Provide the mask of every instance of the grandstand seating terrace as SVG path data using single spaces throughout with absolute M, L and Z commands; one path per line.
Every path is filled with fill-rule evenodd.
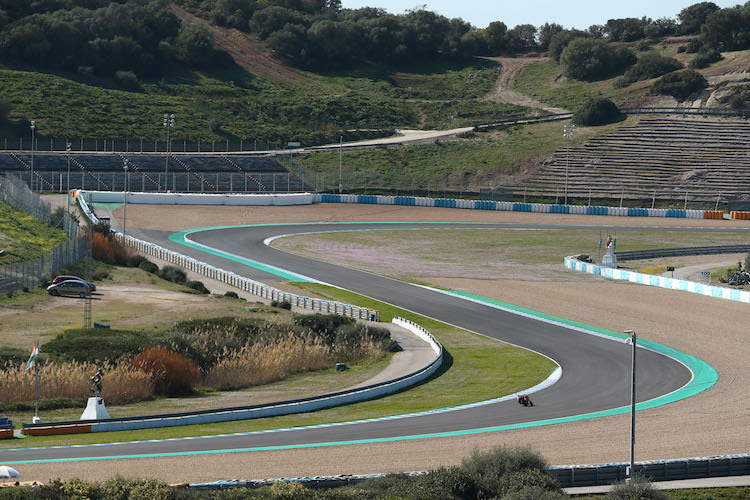
M 631 193 L 652 191 L 682 193 L 689 192 L 691 198 L 715 199 L 719 195 L 737 196 L 750 193 L 750 122 L 739 119 L 709 119 L 701 120 L 674 117 L 670 118 L 644 118 L 636 125 L 622 127 L 611 133 L 589 139 L 584 145 L 556 151 L 550 164 L 544 166 L 526 180 L 525 185 L 537 192 L 555 193 L 564 190 L 567 169 L 568 190 L 571 195 L 581 195 L 591 190 L 597 193 Z

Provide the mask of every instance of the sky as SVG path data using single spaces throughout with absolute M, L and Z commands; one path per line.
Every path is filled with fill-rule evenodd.
M 675 17 L 684 8 L 702 0 L 630 0 L 613 2 L 604 0 L 536 0 L 527 2 L 520 0 L 342 0 L 343 8 L 376 7 L 384 8 L 391 13 L 399 14 L 415 7 L 426 5 L 427 10 L 432 10 L 450 18 L 459 17 L 479 28 L 484 28 L 492 21 L 502 21 L 510 28 L 519 24 L 542 25 L 546 22 L 555 22 L 567 28 L 573 27 L 583 29 L 595 24 L 604 24 L 610 18 L 640 17 L 646 16 L 655 19 L 663 17 Z M 711 0 L 720 7 L 730 7 L 744 2 L 744 0 Z

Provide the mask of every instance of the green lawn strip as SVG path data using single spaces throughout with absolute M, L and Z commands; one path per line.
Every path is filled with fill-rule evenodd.
M 4 254 L 0 258 L 0 265 L 32 260 L 52 251 L 54 247 L 68 239 L 64 231 L 48 226 L 31 215 L 15 209 L 4 202 L 0 202 L 0 250 L 4 250 Z
M 348 291 L 313 283 L 294 283 L 307 290 L 337 300 L 381 310 L 381 321 L 390 321 L 394 314 L 415 321 L 429 330 L 446 348 L 444 369 L 427 382 L 403 392 L 375 400 L 303 414 L 252 420 L 180 427 L 63 436 L 33 437 L 1 444 L 12 447 L 51 446 L 168 438 L 275 429 L 346 421 L 425 411 L 475 402 L 513 393 L 531 387 L 544 380 L 557 366 L 549 359 L 529 351 L 501 343 Z
M 670 500 L 745 500 L 750 497 L 750 487 L 744 486 L 738 487 L 700 488 L 694 488 L 662 490 Z M 609 497 L 604 494 L 595 494 L 597 495 L 575 496 L 579 500 L 603 500 Z

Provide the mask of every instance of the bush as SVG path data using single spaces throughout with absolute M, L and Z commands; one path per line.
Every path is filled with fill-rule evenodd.
M 703 44 L 699 38 L 694 38 L 696 39 L 693 39 L 689 42 L 688 43 L 686 47 L 686 52 L 689 53 L 697 53 L 701 48 Z
M 701 90 L 705 88 L 708 84 L 707 80 L 699 73 L 692 69 L 686 69 L 666 74 L 657 80 L 652 87 L 651 94 L 660 95 L 670 95 L 681 101 Z
M 227 291 L 226 293 L 225 291 L 224 297 L 229 298 L 238 299 L 239 297 L 237 293 L 232 291 Z
M 561 493 L 560 485 L 558 480 L 547 472 L 536 469 L 525 469 L 520 471 L 506 474 L 502 477 L 499 483 L 500 493 L 498 494 L 507 495 L 514 492 L 521 493 L 530 488 L 537 488 L 543 491 L 556 492 Z
M 637 59 L 633 51 L 626 47 L 613 45 L 601 40 L 582 38 L 577 38 L 570 42 L 561 54 L 560 63 L 566 76 L 580 80 L 590 81 L 604 78 L 618 73 L 637 61 Z
M 669 497 L 664 493 L 656 489 L 650 482 L 638 474 L 629 482 L 623 482 L 616 484 L 610 492 L 609 491 L 605 498 L 616 500 L 667 500 Z
M 493 448 L 486 452 L 474 451 L 471 456 L 464 459 L 459 467 L 474 480 L 479 490 L 484 498 L 491 498 L 500 494 L 506 485 L 503 480 L 503 476 L 517 472 L 531 470 L 544 472 L 547 466 L 546 460 L 537 452 L 528 447 L 509 447 L 504 446 Z
M 686 45 L 682 45 L 677 47 L 677 53 L 685 53 L 687 49 L 687 47 Z
M 130 362 L 132 367 L 150 374 L 154 383 L 154 389 L 156 393 L 171 396 L 191 393 L 195 385 L 200 379 L 200 370 L 195 362 L 186 358 L 178 353 L 162 347 L 147 347 Z
M 150 261 L 146 259 L 143 259 L 138 266 L 140 269 L 148 273 L 155 274 L 157 274 L 159 270 L 158 266 Z
M 689 66 L 691 68 L 700 69 L 705 68 L 715 62 L 720 61 L 723 57 L 720 52 L 714 49 L 700 50 L 697 55 L 690 61 Z
M 184 284 L 187 280 L 187 276 L 185 271 L 175 266 L 168 265 L 163 267 L 159 272 L 159 275 L 162 279 L 179 284 Z
M 119 86 L 123 89 L 130 90 L 137 90 L 139 87 L 139 82 L 137 77 L 134 72 L 130 71 L 117 71 L 114 75 L 114 79 L 118 86 Z
M 202 294 L 209 294 L 210 292 L 201 281 L 186 281 L 185 286 Z
M 531 486 L 522 490 L 513 491 L 501 497 L 500 500 L 566 500 L 570 498 L 568 495 L 558 491 L 550 491 L 538 486 Z
M 137 255 L 133 255 L 128 259 L 127 264 L 128 267 L 139 267 L 141 263 L 145 261 L 148 262 L 147 258 L 139 254 L 135 254 Z
M 279 301 L 275 300 L 271 302 L 271 306 L 273 307 L 277 307 L 282 309 L 291 310 L 292 306 L 291 302 L 285 300 Z
M 64 361 L 92 362 L 109 360 L 115 361 L 122 357 L 134 355 L 147 345 L 149 340 L 146 334 L 127 330 L 92 328 L 69 329 L 41 346 L 40 351 L 49 355 L 53 360 Z
M 336 330 L 343 325 L 351 325 L 357 322 L 352 318 L 340 315 L 334 315 L 310 314 L 296 316 L 293 321 L 296 325 L 312 330 L 315 333 L 327 339 L 330 345 L 335 337 Z
M 660 55 L 661 54 L 646 54 L 641 57 L 638 62 L 629 68 L 623 76 L 615 82 L 615 86 L 622 87 L 638 81 L 659 77 L 667 73 L 681 69 L 684 67 L 680 62 L 673 58 Z
M 618 108 L 611 100 L 602 98 L 589 100 L 580 110 L 576 112 L 573 118 L 573 124 L 585 126 L 597 126 L 615 122 L 620 119 L 622 115 Z
M 397 474 L 388 474 L 384 477 L 369 479 L 358 486 L 363 490 L 377 494 L 379 498 L 399 498 L 421 500 L 430 500 L 434 499 L 449 500 L 477 499 L 477 486 L 472 478 L 459 468 L 442 468 L 430 471 L 426 474 L 413 476 L 401 473 Z

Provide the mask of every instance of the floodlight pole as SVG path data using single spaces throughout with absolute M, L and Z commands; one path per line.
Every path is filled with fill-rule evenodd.
M 628 475 L 628 481 L 632 480 L 635 474 L 634 463 L 635 435 L 635 422 L 636 400 L 636 358 L 637 336 L 635 332 L 631 330 L 628 330 L 623 333 L 630 336 L 630 342 L 632 345 L 632 372 L 631 395 L 631 423 L 630 456 L 630 465 Z
M 31 138 L 31 171 L 30 188 L 33 192 L 34 188 L 34 160 L 35 138 L 35 120 L 30 120 Z
M 340 148 L 339 175 L 339 193 L 341 196 L 342 192 L 342 160 L 343 140 L 343 136 L 340 136 Z
M 565 179 L 565 183 L 564 204 L 567 205 L 568 203 L 568 178 L 569 164 L 570 144 L 570 140 L 573 136 L 575 129 L 575 124 L 566 125 L 563 126 L 564 136 L 566 140 L 566 158 Z
M 123 167 L 125 172 L 124 193 L 123 202 L 124 200 L 123 207 L 123 224 L 122 231 L 124 237 L 126 234 L 126 215 L 127 199 L 129 179 L 129 160 L 124 158 Z
M 70 158 L 71 152 L 71 143 L 66 141 L 67 170 L 66 194 L 66 208 L 69 215 L 70 213 L 70 208 L 69 204 L 70 194 L 70 166 L 71 156 Z
M 175 120 L 174 121 L 175 115 L 173 114 L 164 113 L 163 125 L 166 129 L 167 137 L 166 149 L 165 158 L 165 167 L 164 190 L 166 194 L 168 184 L 167 180 L 168 170 L 168 163 L 170 147 L 170 129 L 174 126 Z

